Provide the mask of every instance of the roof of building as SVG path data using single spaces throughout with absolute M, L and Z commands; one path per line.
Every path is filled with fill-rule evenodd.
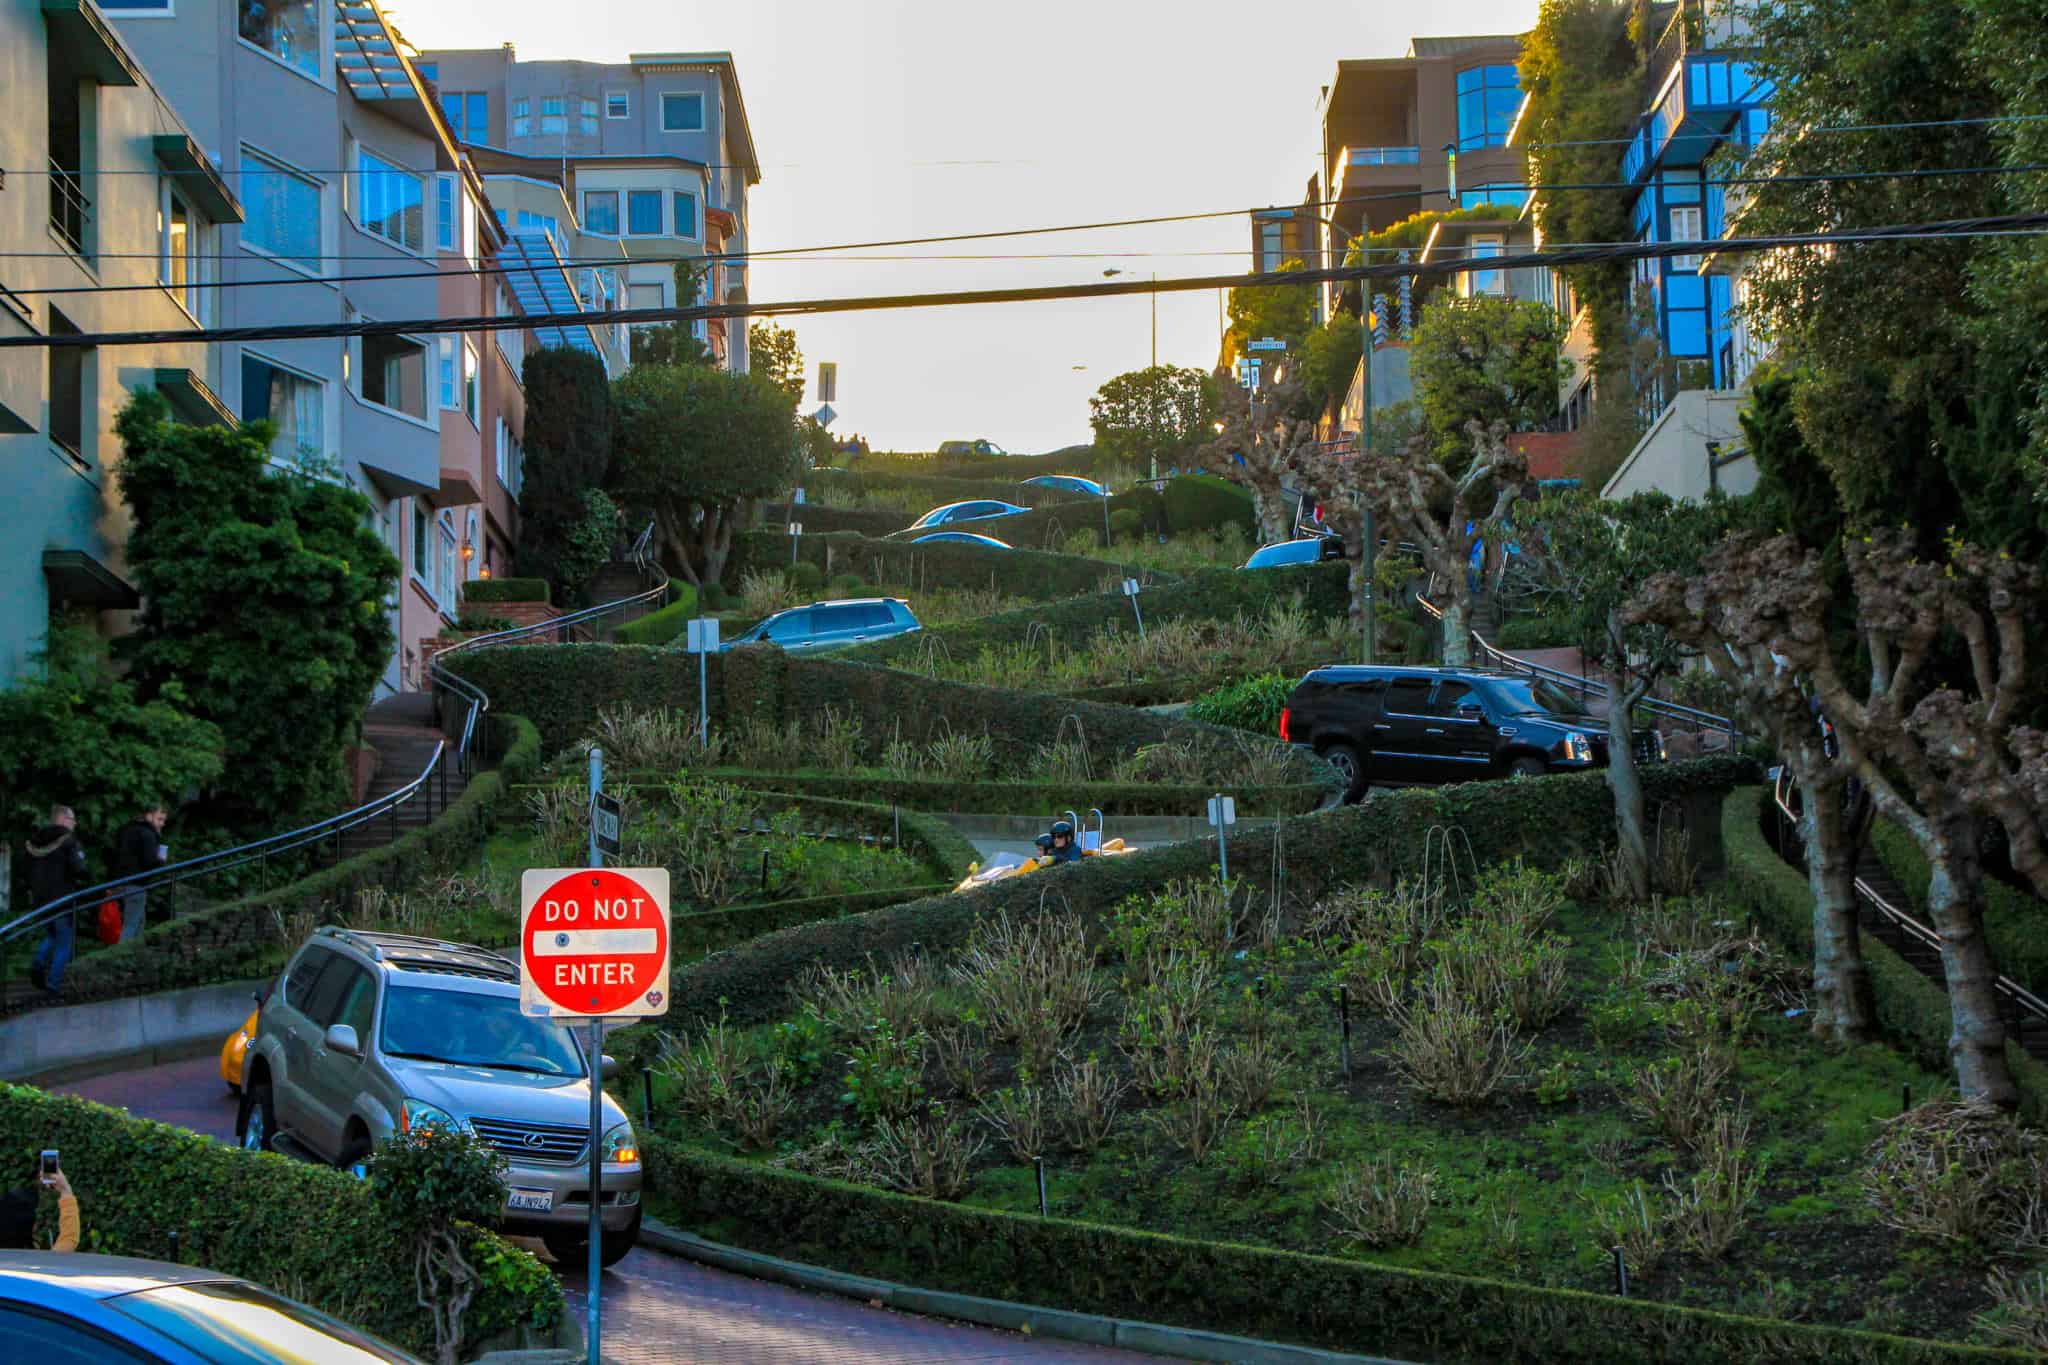
M 737 142 L 732 144 L 734 153 L 742 162 L 747 173 L 749 186 L 761 182 L 758 153 L 753 140 L 734 59 L 729 50 L 694 53 L 635 53 L 630 56 L 630 63 L 637 67 L 708 67 L 716 69 L 726 90 L 730 107 L 730 126 L 738 132 Z
M 1419 58 L 1433 58 L 1455 56 L 1472 49 L 1509 43 L 1520 44 L 1524 35 L 1516 34 L 1498 34 L 1494 35 L 1470 35 L 1439 37 L 1420 37 L 1412 39 L 1408 55 Z

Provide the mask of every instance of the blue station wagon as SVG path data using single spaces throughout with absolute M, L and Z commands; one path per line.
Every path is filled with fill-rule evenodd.
M 790 652 L 812 652 L 851 646 L 920 630 L 922 626 L 905 600 L 892 598 L 871 598 L 816 603 L 775 613 L 722 647 L 754 643 L 772 643 Z

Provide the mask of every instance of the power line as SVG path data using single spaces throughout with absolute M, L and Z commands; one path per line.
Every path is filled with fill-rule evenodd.
M 2048 114 L 2025 114 L 1884 123 L 1815 126 L 1802 129 L 1798 136 L 1819 133 L 1901 131 L 1948 127 L 1977 126 L 1992 124 L 2048 121 Z M 1636 137 L 1586 139 L 1530 142 L 1521 145 L 1532 149 L 1589 146 L 1629 145 L 1637 141 Z
M 1989 235 L 2048 235 L 2048 213 L 1905 224 L 1858 230 L 1580 248 L 1436 262 L 1329 267 L 1325 269 L 1122 282 L 876 296 L 526 315 L 519 320 L 518 330 L 616 324 L 659 324 L 731 318 L 786 317 L 848 312 L 1098 298 L 1256 286 L 1301 285 L 1540 268 L 1557 268 L 1617 261 L 1904 241 L 1961 239 Z M 237 343 L 250 341 L 442 334 L 510 330 L 503 316 L 486 316 L 123 332 L 0 337 L 0 349 L 78 347 L 166 343 Z

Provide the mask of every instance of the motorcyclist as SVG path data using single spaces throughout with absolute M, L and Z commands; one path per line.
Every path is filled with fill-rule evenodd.
M 1050 857 L 1056 864 L 1080 860 L 1081 853 L 1076 843 L 1073 824 L 1065 819 L 1053 822 L 1048 833 L 1035 841 L 1042 855 Z

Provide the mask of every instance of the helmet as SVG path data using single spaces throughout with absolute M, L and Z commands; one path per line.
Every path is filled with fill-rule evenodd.
M 1072 824 L 1064 819 L 1053 823 L 1050 829 L 1050 834 L 1055 838 L 1063 836 L 1072 838 L 1074 834 L 1074 828 Z

